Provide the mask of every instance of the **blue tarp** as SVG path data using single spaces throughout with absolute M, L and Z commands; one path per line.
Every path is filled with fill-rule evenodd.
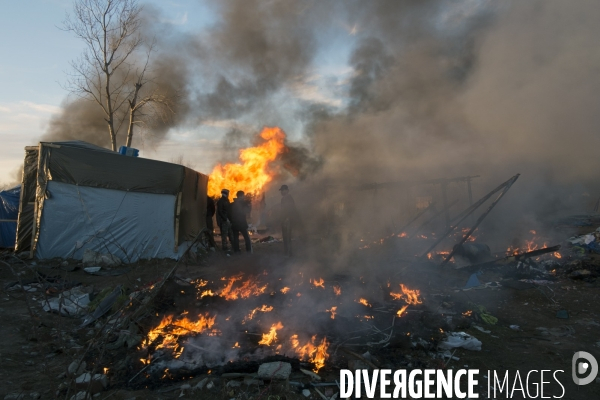
M 17 222 L 21 187 L 18 186 L 7 190 L 0 191 L 0 248 L 13 248 L 15 244 Z

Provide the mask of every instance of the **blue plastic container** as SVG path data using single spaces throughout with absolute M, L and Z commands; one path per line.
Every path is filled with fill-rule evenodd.
M 119 149 L 119 154 L 127 156 L 138 157 L 139 155 L 139 150 L 137 149 L 124 146 L 121 146 Z

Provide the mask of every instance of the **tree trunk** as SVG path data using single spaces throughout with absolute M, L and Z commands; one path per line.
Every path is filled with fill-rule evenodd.
M 134 127 L 133 123 L 134 123 L 135 112 L 135 108 L 130 106 L 129 124 L 128 129 L 125 147 L 131 147 L 133 132 Z
M 131 147 L 135 118 L 135 114 L 137 110 L 137 98 L 139 91 L 143 84 L 139 82 L 135 84 L 135 89 L 133 99 L 129 101 L 130 110 L 129 115 L 129 124 L 127 134 L 126 142 L 125 147 Z
M 111 144 L 111 150 L 116 152 L 117 150 L 116 145 L 117 147 L 116 138 L 116 133 L 114 129 L 114 112 L 112 106 L 110 91 L 110 76 L 107 72 L 106 94 L 108 115 L 107 121 L 108 125 Z

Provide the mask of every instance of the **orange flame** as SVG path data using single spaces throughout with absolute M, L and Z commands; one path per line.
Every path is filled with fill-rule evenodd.
M 250 311 L 250 313 L 246 316 L 242 322 L 243 325 L 246 321 L 252 320 L 257 312 L 263 312 L 263 313 L 272 311 L 275 308 L 272 306 L 262 305 L 262 307 L 258 307 Z
M 276 332 L 277 330 L 281 330 L 284 326 L 280 323 L 282 322 L 276 322 L 278 323 L 272 325 L 269 332 L 262 335 L 262 338 L 260 342 L 259 340 L 259 344 L 270 346 L 277 338 L 277 334 Z
M 286 294 L 288 291 L 289 293 L 290 288 L 289 287 L 285 287 L 281 289 L 280 288 L 281 293 Z
M 398 317 L 402 317 L 403 313 L 404 314 L 408 307 L 408 305 L 404 305 L 399 311 L 398 309 L 397 315 Z
M 311 279 L 310 282 L 316 287 L 326 288 L 324 286 L 324 280 L 321 278 L 317 279 L 319 280 L 315 279 Z
M 333 288 L 335 295 L 337 296 L 341 295 L 341 287 L 338 285 L 334 285 Z
M 256 278 L 252 277 L 249 278 L 241 284 L 241 286 L 235 288 L 233 287 L 236 281 L 242 280 L 242 274 L 228 278 L 222 278 L 220 279 L 229 281 L 227 285 L 217 294 L 222 297 L 223 297 L 227 300 L 236 300 L 240 298 L 244 299 L 253 296 L 258 296 L 262 294 L 266 291 L 268 285 L 260 286 Z
M 472 316 L 473 311 L 471 310 L 469 310 L 461 314 L 464 315 L 462 316 L 468 317 Z
M 307 360 L 315 365 L 314 372 L 318 372 L 325 364 L 325 362 L 329 355 L 327 351 L 329 344 L 325 336 L 317 346 L 316 341 L 316 334 L 312 337 L 310 342 L 303 346 L 300 346 L 300 342 L 297 335 L 292 335 L 290 339 L 293 348 L 294 348 L 300 359 Z
M 407 304 L 422 304 L 422 302 L 419 298 L 420 294 L 420 290 L 411 290 L 407 288 L 404 284 L 400 284 L 401 289 L 402 293 L 397 293 L 391 292 L 390 294 L 394 300 L 404 299 Z
M 332 306 L 334 307 L 330 307 L 332 308 L 325 311 L 328 312 L 332 313 L 331 314 L 331 319 L 335 319 L 336 309 L 337 311 L 337 306 Z
M 360 298 L 358 302 L 361 304 L 362 304 L 368 307 L 372 307 L 371 306 L 367 300 L 363 298 Z
M 211 317 L 207 313 L 204 315 L 198 315 L 198 321 L 192 321 L 186 317 L 175 321 L 173 315 L 164 316 L 157 327 L 149 331 L 146 338 L 146 345 L 153 343 L 161 335 L 163 339 L 162 342 L 156 346 L 156 349 L 165 348 L 173 350 L 175 358 L 178 358 L 185 349 L 178 344 L 178 337 L 191 334 L 199 334 L 208 329 L 212 328 L 215 322 L 215 316 Z M 149 360 L 142 360 L 143 363 L 149 363 Z M 188 313 L 184 311 L 183 316 Z
M 278 127 L 264 127 L 260 134 L 260 136 L 265 142 L 257 146 L 240 150 L 240 154 L 239 158 L 242 163 L 230 163 L 223 165 L 217 164 L 210 175 L 208 183 L 208 195 L 212 197 L 220 197 L 220 193 L 221 189 L 226 188 L 230 190 L 230 193 L 235 193 L 239 190 L 243 191 L 247 194 L 256 195 L 260 193 L 265 185 L 269 183 L 272 179 L 273 174 L 269 170 L 269 164 L 276 159 L 285 149 L 284 141 L 286 137 L 285 132 Z

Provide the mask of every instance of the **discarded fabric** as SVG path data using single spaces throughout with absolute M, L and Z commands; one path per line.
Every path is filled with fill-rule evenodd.
M 62 293 L 57 297 L 42 301 L 41 303 L 45 312 L 55 311 L 64 316 L 77 317 L 84 315 L 90 302 L 89 293 L 84 293 L 80 289 L 76 288 Z
M 481 350 L 482 342 L 470 335 L 464 332 L 450 332 L 445 340 L 440 343 L 439 347 L 443 349 L 463 348 L 468 350 L 479 351 Z

